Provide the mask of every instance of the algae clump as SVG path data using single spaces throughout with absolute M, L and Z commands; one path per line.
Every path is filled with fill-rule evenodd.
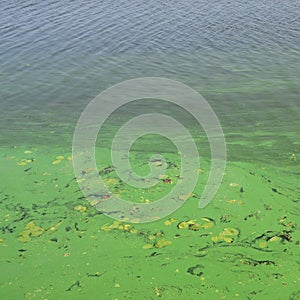
M 45 231 L 45 229 L 41 227 L 36 225 L 34 221 L 31 221 L 25 225 L 25 229 L 24 231 L 20 233 L 20 238 L 18 239 L 22 242 L 28 242 L 30 241 L 32 237 L 37 237 L 42 235 Z

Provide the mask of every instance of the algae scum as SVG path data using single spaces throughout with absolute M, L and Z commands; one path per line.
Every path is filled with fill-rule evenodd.
M 1 238 L 0 242 L 1 256 L 0 294 L 2 299 L 200 299 L 300 299 L 300 263 L 299 250 L 300 236 L 297 224 L 299 217 L 299 176 L 296 160 L 287 158 L 289 162 L 287 168 L 274 167 L 270 165 L 235 162 L 228 163 L 222 184 L 214 200 L 204 209 L 198 209 L 198 200 L 209 173 L 209 164 L 204 162 L 199 172 L 199 184 L 183 206 L 165 219 L 146 224 L 140 224 L 110 219 L 99 212 L 83 197 L 73 174 L 71 154 L 58 149 L 50 152 L 45 148 L 34 148 L 10 147 L 2 150 L 1 163 L 4 170 L 1 174 L 2 189 L 0 193 L 1 217 Z M 159 198 L 164 188 L 168 191 L 178 178 L 179 170 L 178 154 L 166 153 L 165 157 L 169 164 L 166 174 L 157 186 L 146 191 L 130 190 L 118 179 L 114 168 L 104 159 L 99 166 L 100 173 L 113 191 L 132 201 L 147 203 Z M 136 162 L 135 166 L 143 172 L 144 164 Z

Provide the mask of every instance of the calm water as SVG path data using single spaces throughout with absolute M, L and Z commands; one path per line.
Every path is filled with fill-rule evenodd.
M 236 143 L 236 136 L 250 142 L 250 136 L 254 134 L 255 141 L 281 138 L 288 147 L 283 151 L 294 152 L 295 144 L 299 146 L 298 131 L 300 126 L 299 75 L 300 24 L 299 15 L 300 4 L 296 1 L 250 1 L 185 1 L 159 2 L 151 1 L 127 1 L 104 1 L 100 4 L 96 1 L 81 2 L 77 1 L 45 1 L 39 2 L 25 1 L 21 3 L 3 1 L 0 16 L 1 40 L 0 49 L 1 65 L 0 95 L 2 116 L 0 121 L 1 139 L 2 144 L 47 143 L 55 137 L 57 144 L 71 142 L 73 130 L 80 113 L 95 96 L 105 89 L 121 81 L 142 76 L 159 76 L 182 81 L 202 94 L 215 110 L 223 126 L 229 142 Z

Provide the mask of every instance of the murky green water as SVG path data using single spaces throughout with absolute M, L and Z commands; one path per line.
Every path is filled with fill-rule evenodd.
M 132 3 L 128 1 L 114 2 L 49 2 L 15 4 L 4 0 L 0 14 L 1 41 L 0 106 L 2 113 L 0 121 L 0 229 L 0 263 L 0 299 L 237 299 L 300 299 L 299 216 L 300 167 L 299 34 L 298 4 L 293 1 L 265 3 L 240 1 L 232 3 L 200 1 L 157 3 L 153 1 Z M 202 128 L 187 115 L 179 114 L 179 120 L 192 134 L 198 146 L 201 162 L 198 184 L 186 203 L 178 210 L 164 219 L 145 224 L 118 222 L 100 213 L 84 198 L 74 175 L 72 163 L 72 139 L 76 122 L 87 104 L 102 91 L 121 81 L 144 76 L 158 76 L 181 81 L 199 92 L 210 104 L 221 122 L 226 140 L 228 161 L 223 181 L 213 201 L 203 209 L 198 209 L 198 203 L 209 174 L 210 166 L 209 146 Z M 97 167 L 113 192 L 133 202 L 148 203 L 169 192 L 179 181 L 180 157 L 171 142 L 154 136 L 145 136 L 134 143 L 131 155 L 132 168 L 141 174 L 147 173 L 149 156 L 159 151 L 168 162 L 167 177 L 161 177 L 158 185 L 149 189 L 134 189 L 121 182 L 111 165 L 110 150 L 112 138 L 124 121 L 145 112 L 176 113 L 176 109 L 160 102 L 142 101 L 122 108 L 106 123 L 97 140 Z

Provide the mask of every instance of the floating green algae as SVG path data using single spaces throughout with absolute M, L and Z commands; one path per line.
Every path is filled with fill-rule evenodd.
M 198 209 L 199 197 L 208 174 L 208 163 L 203 163 L 199 185 L 180 209 L 164 219 L 147 224 L 132 223 L 110 219 L 102 214 L 82 196 L 73 173 L 71 160 L 65 159 L 71 154 L 61 150 L 49 153 L 44 149 L 24 149 L 18 148 L 6 148 L 1 158 L 1 164 L 10 176 L 1 179 L 5 184 L 0 192 L 1 218 L 1 268 L 6 271 L 0 274 L 1 289 L 0 294 L 12 299 L 52 299 L 56 298 L 97 299 L 101 289 L 101 299 L 138 299 L 142 297 L 148 299 L 195 299 L 203 297 L 207 299 L 267 299 L 271 297 L 275 299 L 297 299 L 300 276 L 299 271 L 299 246 L 300 238 L 298 226 L 299 214 L 298 161 L 287 159 L 288 168 L 276 167 L 262 163 L 229 162 L 220 188 L 214 200 L 205 209 Z M 109 161 L 103 161 L 99 169 L 114 190 L 122 187 L 117 180 Z M 141 200 L 140 190 L 126 194 L 141 201 L 154 199 L 168 183 L 161 182 L 158 191 L 153 190 Z M 52 165 L 59 155 L 64 157 L 59 164 Z M 169 154 L 168 160 L 177 162 L 177 156 Z M 179 171 L 172 165 L 169 177 Z M 23 160 L 31 161 L 22 166 L 16 163 Z

